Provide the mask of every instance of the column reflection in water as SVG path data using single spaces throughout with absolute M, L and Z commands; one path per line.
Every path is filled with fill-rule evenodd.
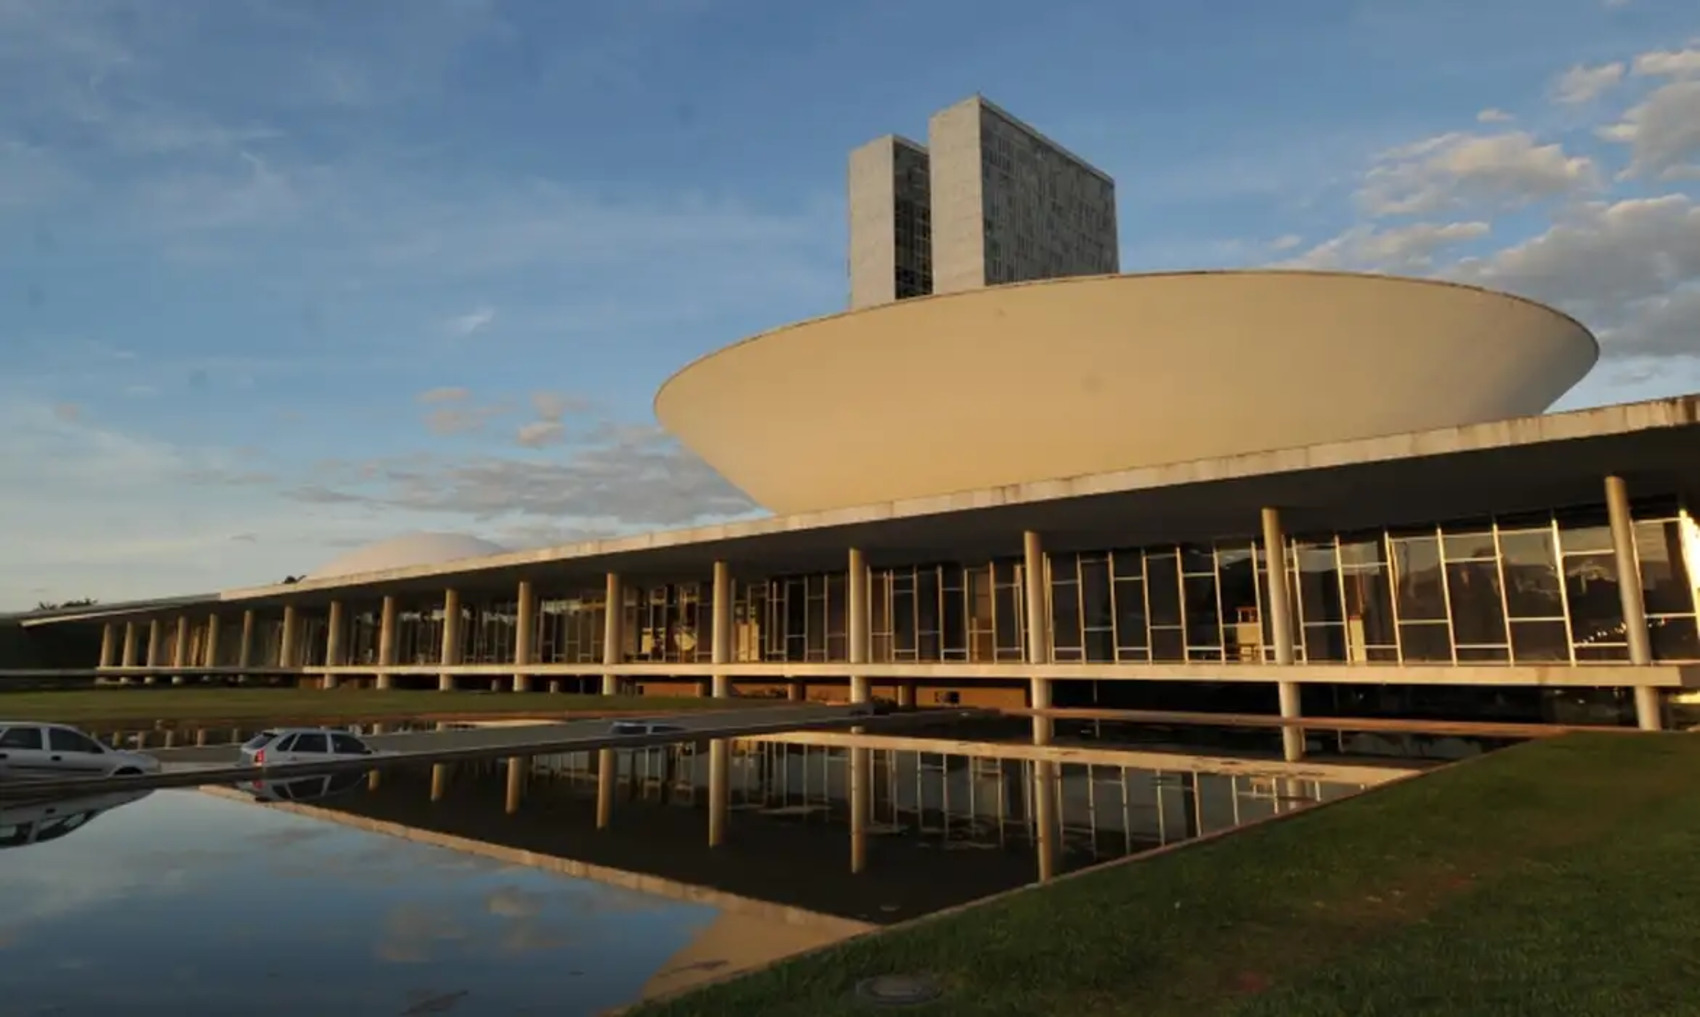
M 738 739 L 629 750 L 608 749 L 555 754 L 509 764 L 505 779 L 500 764 L 457 766 L 452 782 L 445 766 L 431 769 L 430 795 L 445 823 L 460 803 L 481 799 L 491 813 L 504 788 L 506 812 L 515 813 L 523 796 L 530 823 L 518 818 L 472 834 L 478 838 L 531 837 L 527 850 L 552 851 L 534 838 L 561 836 L 564 850 L 578 850 L 562 817 L 577 814 L 588 827 L 592 794 L 596 829 L 609 830 L 616 795 L 632 804 L 631 828 L 611 830 L 611 836 L 665 836 L 682 870 L 697 871 L 687 857 L 702 848 L 670 839 L 678 829 L 705 831 L 709 846 L 727 853 L 720 865 L 747 865 L 780 879 L 789 867 L 821 873 L 820 864 L 844 872 L 831 857 L 849 834 L 850 874 L 882 884 L 905 869 L 923 882 L 965 877 L 1014 885 L 1235 827 L 1358 791 L 1363 785 L 1326 783 L 1279 774 L 1258 776 L 1120 766 L 1109 751 L 1093 764 L 1057 761 L 1048 751 L 1011 745 L 1013 755 L 965 754 Z M 674 810 L 701 810 L 681 827 Z M 623 849 L 610 859 L 632 859 Z

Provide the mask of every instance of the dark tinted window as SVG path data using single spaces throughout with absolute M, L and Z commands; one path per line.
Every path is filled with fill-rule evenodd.
M 40 729 L 35 727 L 17 727 L 11 728 L 0 734 L 0 749 L 33 750 L 42 748 L 43 744 Z
M 297 734 L 295 744 L 289 751 L 300 753 L 322 754 L 329 752 L 326 736 L 321 732 Z
M 295 735 L 291 735 L 282 739 L 276 747 L 276 751 L 281 752 L 293 751 L 299 737 Z
M 64 729 L 52 728 L 48 730 L 49 746 L 54 752 L 69 752 L 91 754 L 100 754 L 103 750 L 100 745 L 79 732 Z
M 350 754 L 355 755 L 364 754 L 366 747 L 361 741 L 349 735 L 341 733 L 333 733 L 331 737 L 334 752 L 338 754 Z

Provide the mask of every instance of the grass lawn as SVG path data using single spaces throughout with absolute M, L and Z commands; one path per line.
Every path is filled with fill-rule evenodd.
M 568 714 L 592 715 L 611 711 L 672 712 L 710 708 L 745 708 L 785 702 L 777 699 L 742 698 L 729 701 L 694 697 L 667 697 L 482 693 L 392 690 L 257 688 L 133 687 L 87 690 L 0 692 L 0 718 L 12 720 L 45 720 L 69 723 L 128 720 L 204 721 L 209 720 L 266 720 L 439 718 L 468 715 L 553 717 Z
M 882 973 L 931 972 L 947 989 L 943 999 L 902 1011 L 919 1015 L 980 1014 L 1301 1017 L 1700 1014 L 1700 737 L 1592 734 L 1542 740 L 1227 837 L 1104 870 L 841 946 L 637 1012 L 647 1015 L 833 1015 L 872 1012 L 851 997 L 856 980 Z

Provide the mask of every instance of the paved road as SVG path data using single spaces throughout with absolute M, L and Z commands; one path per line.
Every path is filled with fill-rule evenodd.
M 791 721 L 799 723 L 833 719 L 847 715 L 847 706 L 814 705 L 794 707 L 756 707 L 740 709 L 694 711 L 669 715 L 657 714 L 644 717 L 599 718 L 565 722 L 511 723 L 468 729 L 409 732 L 364 736 L 374 749 L 389 752 L 413 752 L 523 745 L 604 734 L 616 720 L 659 719 L 687 730 L 722 728 L 752 724 L 761 725 Z M 231 764 L 239 758 L 234 744 L 150 750 L 151 754 L 175 770 L 179 764 Z

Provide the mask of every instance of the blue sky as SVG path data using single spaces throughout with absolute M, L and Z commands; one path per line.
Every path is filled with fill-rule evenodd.
M 107 600 L 264 582 L 309 570 L 346 547 L 417 529 L 469 531 L 514 547 L 616 530 L 659 528 L 746 509 L 734 492 L 655 431 L 648 400 L 662 379 L 689 359 L 755 331 L 844 307 L 844 162 L 850 148 L 886 132 L 923 136 L 928 113 L 979 90 L 1117 178 L 1124 270 L 1291 264 L 1449 275 L 1556 301 L 1597 329 L 1610 353 L 1567 407 L 1700 389 L 1700 11 L 1678 0 L 1289 0 L 1283 4 L 968 0 L 802 4 L 763 0 L 374 0 L 0 0 L 0 418 L 0 608 L 88 595 Z

